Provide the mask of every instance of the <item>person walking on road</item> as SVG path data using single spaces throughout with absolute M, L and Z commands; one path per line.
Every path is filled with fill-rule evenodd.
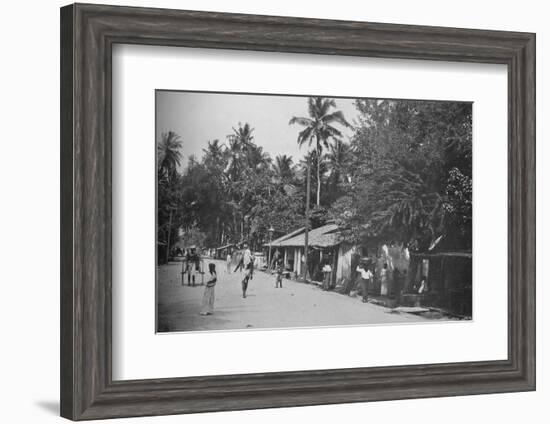
M 242 293 L 243 293 L 242 297 L 246 299 L 246 292 L 248 287 L 248 283 L 252 275 L 253 269 L 253 264 L 252 255 L 247 243 L 243 243 L 243 249 L 242 258 L 239 264 L 235 270 L 235 273 L 239 268 L 244 268 L 245 271 L 245 275 L 242 281 Z
M 202 305 L 200 315 L 209 315 L 213 314 L 214 307 L 215 293 L 215 287 L 217 280 L 217 275 L 214 263 L 209 263 L 208 267 L 209 267 L 210 278 L 206 284 L 202 301 Z
M 368 290 L 371 283 L 373 277 L 373 273 L 371 271 L 368 266 L 368 262 L 362 260 L 355 270 L 361 274 L 361 280 L 362 302 L 365 303 L 368 301 Z

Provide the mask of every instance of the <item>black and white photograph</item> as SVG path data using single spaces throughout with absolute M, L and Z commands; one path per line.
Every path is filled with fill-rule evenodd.
M 472 319 L 472 102 L 444 101 L 156 90 L 157 242 L 157 333 L 170 332 L 323 327 L 332 326 L 411 323 Z
M 59 0 L 32 0 L 3 3 L 2 167 L 2 308 L 2 421 L 8 424 L 56 424 L 102 420 L 115 424 L 320 424 L 373 422 L 423 424 L 431 418 L 450 424 L 476 423 L 486 415 L 497 424 L 540 423 L 550 415 L 550 289 L 550 269 L 544 261 L 550 250 L 550 150 L 545 117 L 550 110 L 550 19 L 546 2 L 394 0 L 384 2 L 279 0 L 87 0 L 75 3 Z

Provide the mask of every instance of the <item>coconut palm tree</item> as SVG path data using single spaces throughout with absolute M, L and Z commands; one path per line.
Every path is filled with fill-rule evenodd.
M 231 179 L 235 180 L 239 174 L 242 167 L 246 159 L 247 150 L 252 146 L 254 137 L 253 135 L 254 129 L 247 123 L 243 126 L 239 121 L 238 128 L 233 127 L 233 133 L 226 136 L 229 142 L 229 146 L 226 152 L 228 156 L 227 165 L 224 172 L 231 175 Z
M 237 142 L 242 148 L 246 148 L 252 142 L 254 138 L 253 134 L 254 130 L 248 123 L 245 123 L 244 126 L 239 122 L 237 128 L 232 127 L 233 133 L 227 136 L 230 141 L 233 140 Z
M 175 170 L 180 166 L 182 157 L 181 151 L 182 143 L 180 136 L 172 131 L 167 132 L 169 133 L 162 133 L 160 142 L 157 147 L 157 164 L 159 176 L 159 180 L 166 178 Z
M 346 120 L 342 112 L 338 110 L 331 112 L 331 108 L 337 108 L 334 99 L 319 97 L 310 97 L 308 100 L 308 111 L 309 117 L 294 117 L 290 119 L 289 125 L 298 124 L 305 128 L 298 134 L 297 141 L 300 147 L 306 143 L 310 146 L 315 142 L 315 151 L 317 158 L 321 158 L 323 148 L 328 148 L 330 139 L 342 138 L 342 133 L 332 124 L 339 124 L 345 127 L 351 126 Z M 320 205 L 320 192 L 321 188 L 320 167 L 321 160 L 317 160 L 317 205 Z
M 340 184 L 348 181 L 349 161 L 350 160 L 351 148 L 349 144 L 338 138 L 330 147 L 329 151 L 326 155 L 326 162 L 330 171 L 329 180 L 327 184 L 327 188 L 330 192 L 330 197 L 332 201 L 338 196 L 339 186 Z
M 273 169 L 275 173 L 276 180 L 280 183 L 288 183 L 292 181 L 294 177 L 294 168 L 293 161 L 292 157 L 285 154 L 276 156 L 275 161 L 273 165 Z
M 219 166 L 219 164 L 223 162 L 224 146 L 220 143 L 218 139 L 212 141 L 208 141 L 207 148 L 203 150 L 205 157 L 205 161 L 207 166 Z

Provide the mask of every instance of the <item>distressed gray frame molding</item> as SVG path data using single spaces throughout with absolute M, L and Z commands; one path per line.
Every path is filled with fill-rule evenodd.
M 75 420 L 326 404 L 535 390 L 535 35 L 530 33 L 492 31 L 279 17 L 75 4 L 61 8 L 61 386 L 61 416 Z M 197 377 L 123 381 L 112 381 L 111 343 L 112 225 L 111 55 L 114 43 L 268 51 L 507 64 L 509 81 L 508 150 L 509 249 L 508 264 L 508 359 L 492 361 Z

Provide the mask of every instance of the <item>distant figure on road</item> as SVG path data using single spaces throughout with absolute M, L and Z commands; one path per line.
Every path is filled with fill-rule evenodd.
M 206 284 L 204 293 L 202 301 L 201 315 L 208 315 L 213 314 L 215 295 L 215 287 L 217 280 L 217 276 L 215 268 L 215 264 L 209 263 L 208 268 L 209 266 L 210 278 Z
M 365 304 L 368 300 L 368 290 L 372 280 L 373 276 L 372 272 L 370 270 L 366 261 L 362 261 L 355 270 L 361 274 L 361 285 L 363 299 L 362 300 Z
M 226 259 L 226 273 L 231 273 L 230 266 L 231 268 L 231 254 L 228 252 Z

